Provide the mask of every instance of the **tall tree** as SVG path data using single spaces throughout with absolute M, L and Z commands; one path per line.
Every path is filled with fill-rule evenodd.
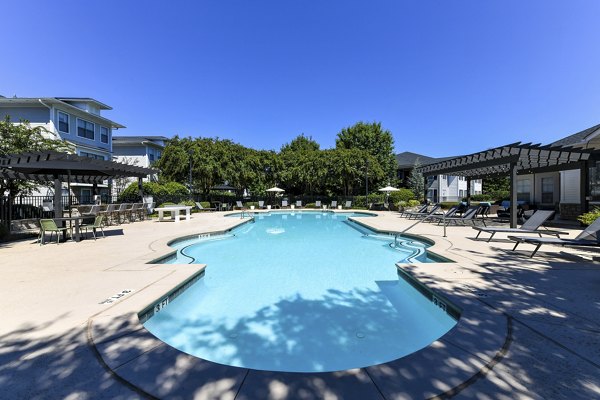
M 420 164 L 419 160 L 417 159 L 409 175 L 407 182 L 408 187 L 414 194 L 416 199 L 424 199 L 425 181 L 423 175 L 416 171 Z
M 373 183 L 377 184 L 386 183 L 393 181 L 396 175 L 397 164 L 394 154 L 394 140 L 391 132 L 382 128 L 381 123 L 376 122 L 370 123 L 359 122 L 354 125 L 344 129 L 337 135 L 336 144 L 336 148 L 341 149 L 357 149 L 364 150 L 374 158 L 376 162 L 383 171 L 384 177 L 380 180 Z
M 43 127 L 32 127 L 28 121 L 22 120 L 18 123 L 12 123 L 8 115 L 3 121 L 0 121 L 0 155 L 15 154 L 26 152 L 35 151 L 52 150 L 66 152 L 73 152 L 73 147 L 63 140 L 59 140 L 49 137 L 53 134 Z M 29 181 L 16 179 L 0 179 L 0 195 L 7 194 L 14 196 L 20 194 L 28 194 L 35 187 L 40 184 Z

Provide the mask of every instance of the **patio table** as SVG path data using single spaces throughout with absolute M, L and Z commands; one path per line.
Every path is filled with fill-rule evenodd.
M 71 216 L 73 217 L 68 217 L 52 218 L 56 223 L 60 222 L 63 227 L 66 225 L 66 221 L 70 223 L 73 228 L 74 225 L 75 231 L 73 235 L 73 240 L 78 243 L 81 239 L 80 230 L 80 225 L 84 218 L 80 216 Z M 63 231 L 63 239 L 66 240 L 66 231 Z
M 190 219 L 192 206 L 169 206 L 165 207 L 156 208 L 153 210 L 158 211 L 159 217 L 159 221 L 163 221 L 165 220 L 164 216 L 164 212 L 171 212 L 170 220 L 174 218 L 175 222 L 180 222 L 180 212 L 185 210 L 186 220 L 189 221 Z

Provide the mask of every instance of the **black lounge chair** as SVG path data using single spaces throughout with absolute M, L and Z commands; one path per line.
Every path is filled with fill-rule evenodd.
M 567 235 L 568 232 L 546 229 L 538 229 L 554 214 L 554 210 L 538 210 L 518 228 L 498 227 L 472 227 L 478 232 L 475 238 L 476 240 L 482 232 L 490 233 L 491 235 L 486 242 L 490 242 L 496 233 L 512 233 L 523 234 L 525 233 L 538 234 L 541 238 L 544 233 L 544 235 L 552 235 L 558 238 L 562 235 Z
M 539 237 L 540 238 L 532 237 L 510 236 L 508 238 L 516 242 L 513 250 L 514 252 L 520 243 L 528 243 L 536 246 L 530 257 L 534 256 L 543 244 L 550 244 L 562 246 L 583 247 L 596 247 L 600 246 L 600 218 L 598 218 L 575 238 L 573 239 L 547 238 Z
M 441 224 L 444 219 L 444 218 L 455 217 L 457 212 L 461 211 L 461 206 L 459 205 L 455 205 L 450 208 L 445 214 L 435 214 L 425 218 L 424 221 L 428 219 L 432 221 L 438 221 L 438 225 Z
M 467 210 L 460 217 L 456 216 L 452 216 L 448 217 L 442 216 L 442 223 L 447 226 L 451 223 L 454 223 L 456 225 L 460 224 L 465 225 L 468 223 L 472 223 L 473 225 L 477 215 L 481 208 L 479 205 L 472 205 L 474 206 L 469 206 Z M 485 220 L 482 217 L 482 222 L 485 226 Z
M 431 209 L 428 209 L 428 207 L 425 207 L 423 212 L 407 212 L 403 214 L 409 219 L 420 219 L 434 215 L 440 208 L 441 206 L 438 204 L 434 204 Z
M 418 214 L 426 213 L 429 205 L 427 204 L 423 204 L 425 205 L 421 205 L 416 211 L 412 211 L 404 210 L 400 212 L 400 216 L 403 217 L 408 216 L 406 215 L 411 214 L 420 213 Z

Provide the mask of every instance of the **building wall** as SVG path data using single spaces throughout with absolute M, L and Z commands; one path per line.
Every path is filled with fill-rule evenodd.
M 78 145 L 88 146 L 104 152 L 107 157 L 106 159 L 110 160 L 110 154 L 112 150 L 112 130 L 110 126 L 104 123 L 104 121 L 98 119 L 92 114 L 85 113 L 84 111 L 79 112 L 75 112 L 58 107 L 54 107 L 53 112 L 53 119 L 52 128 L 59 134 L 61 138 Z M 77 118 L 90 122 L 94 124 L 94 140 L 78 136 L 77 131 Z M 69 132 L 62 132 L 58 130 L 59 124 L 59 112 L 66 113 L 69 117 Z M 108 132 L 108 143 L 102 143 L 101 138 L 101 127 L 107 128 Z
M 29 121 L 32 125 L 47 124 L 50 120 L 50 113 L 48 108 L 40 105 L 40 107 L 0 107 L 0 117 L 3 121 L 7 115 L 10 116 L 11 122 L 18 122 L 21 120 L 25 120 Z

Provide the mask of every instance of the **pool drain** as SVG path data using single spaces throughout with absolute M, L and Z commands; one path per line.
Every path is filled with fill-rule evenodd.
M 360 339 L 364 338 L 365 336 L 365 334 L 361 332 L 356 332 L 356 337 Z
M 229 338 L 234 339 L 235 339 L 239 336 L 238 335 L 237 333 L 230 333 L 229 336 Z

